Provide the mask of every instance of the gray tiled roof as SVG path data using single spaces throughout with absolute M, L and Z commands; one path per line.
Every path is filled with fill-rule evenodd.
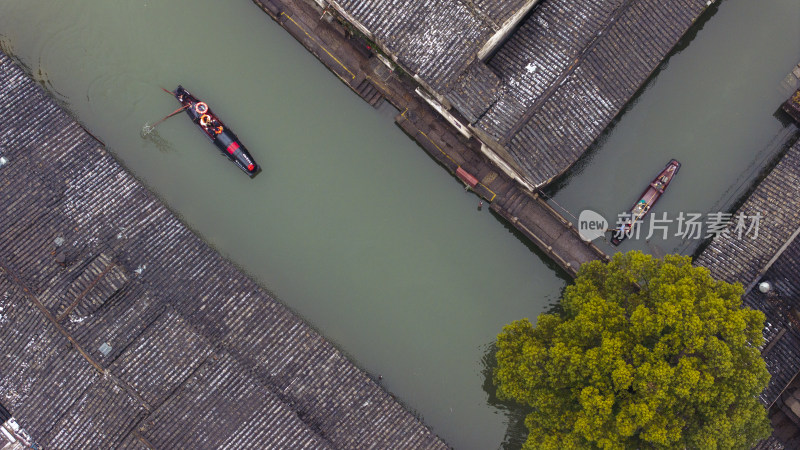
M 292 408 L 258 382 L 230 356 L 224 354 L 208 358 L 162 403 L 154 410 L 138 429 L 142 437 L 155 448 L 263 448 L 267 447 L 300 448 L 334 448 L 322 436 L 301 420 Z
M 0 401 L 43 448 L 217 448 L 447 448 L 444 443 L 327 341 L 197 237 L 113 159 L 104 149 L 6 56 L 0 53 L 0 153 L 11 161 L 0 172 Z M 58 252 L 66 256 L 65 268 L 55 262 Z
M 766 319 L 764 334 L 766 343 L 763 355 L 772 378 L 761 396 L 763 402 L 771 405 L 800 370 L 800 319 L 798 315 L 800 300 L 800 239 L 795 239 L 760 279 L 771 282 L 773 289 L 765 295 L 757 289 L 753 289 L 744 297 L 744 305 L 760 310 L 765 313 Z
M 484 15 L 497 27 L 501 26 L 515 15 L 529 1 L 525 0 L 460 0 L 466 5 L 472 4 L 477 11 Z
M 696 263 L 708 267 L 714 277 L 730 282 L 740 282 L 746 287 L 753 283 L 760 272 L 779 250 L 800 227 L 800 141 L 790 148 L 783 158 L 740 207 L 737 212 L 750 217 L 761 213 L 757 239 L 740 239 L 732 231 L 734 224 L 729 227 L 729 233 L 714 239 L 697 259 Z
M 416 0 L 335 0 L 339 5 L 373 33 L 375 40 L 381 44 L 408 70 L 418 75 L 436 90 L 444 92 L 451 81 L 460 75 L 473 60 L 483 44 L 493 34 L 493 30 L 463 2 L 455 0 L 420 1 Z
M 214 353 L 210 344 L 192 328 L 190 324 L 169 307 L 154 321 L 149 324 L 108 367 L 109 371 L 137 391 L 148 406 L 153 406 L 162 404 L 184 380 L 197 370 L 200 365 Z M 172 360 L 180 361 L 180 365 L 162 365 L 157 362 L 169 353 Z
M 766 318 L 764 331 L 765 343 L 762 353 L 771 376 L 770 384 L 761 394 L 762 401 L 768 405 L 774 402 L 783 390 L 800 370 L 800 320 L 798 305 L 800 298 L 800 239 L 794 236 L 800 226 L 800 142 L 798 141 L 754 190 L 736 213 L 752 216 L 758 213 L 762 214 L 757 239 L 751 239 L 752 235 L 741 238 L 734 231 L 735 223 L 731 223 L 726 233 L 715 238 L 697 258 L 694 263 L 708 268 L 714 277 L 729 282 L 740 282 L 747 290 L 743 302 L 745 306 L 764 312 Z M 766 294 L 751 288 L 759 281 L 769 281 L 773 289 Z
M 56 331 L 30 302 L 26 301 L 22 290 L 11 282 L 4 274 L 0 273 L 0 304 L 2 308 L 0 334 L 0 400 L 21 423 L 38 440 L 49 433 L 55 423 L 83 394 L 100 377 L 77 351 L 70 349 L 69 341 Z
M 706 0 L 642 0 L 603 2 L 564 0 L 546 0 L 490 62 L 504 81 L 503 95 L 497 103 L 476 125 L 498 137 L 534 184 L 542 184 L 563 172 L 577 160 L 620 111 L 707 6 Z
M 585 151 L 649 77 L 692 24 L 710 3 L 706 0 L 541 0 L 518 28 L 487 63 L 476 60 L 477 53 L 496 31 L 498 24 L 526 6 L 526 2 L 518 0 L 444 0 L 433 2 L 406 0 L 335 0 L 337 4 L 373 32 L 377 41 L 407 69 L 416 74 L 429 86 L 449 101 L 473 126 L 503 145 L 531 184 L 540 186 L 568 169 Z
M 112 379 L 95 374 L 92 385 L 65 411 L 61 412 L 57 421 L 47 434 L 38 439 L 39 444 L 48 442 L 47 448 L 60 448 L 69 449 L 86 447 L 89 442 L 93 448 L 112 448 L 126 436 L 147 414 L 145 407 L 127 391 L 119 388 Z
M 759 442 L 754 446 L 753 445 L 752 450 L 782 450 L 786 447 L 775 437 L 772 435 L 764 440 Z
M 479 117 L 497 101 L 500 95 L 501 81 L 493 71 L 480 61 L 474 61 L 452 85 L 446 96 L 457 110 L 461 112 L 468 121 L 473 122 L 477 121 Z
M 578 57 L 580 53 L 606 24 L 614 12 L 620 8 L 621 1 L 592 2 L 569 0 L 544 0 L 487 64 L 505 80 L 501 98 L 476 125 L 501 141 L 505 139 L 512 129 Z

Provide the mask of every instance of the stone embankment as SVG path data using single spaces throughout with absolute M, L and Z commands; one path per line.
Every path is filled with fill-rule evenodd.
M 395 122 L 431 156 L 484 200 L 490 203 L 490 208 L 506 220 L 570 275 L 574 276 L 582 263 L 594 260 L 603 260 L 609 258 L 600 248 L 581 239 L 573 224 L 557 212 L 539 195 L 522 188 L 484 156 L 476 139 L 468 139 L 418 95 L 418 87 L 411 78 L 387 65 L 383 56 L 333 17 L 331 13 L 303 0 L 252 0 L 301 43 L 349 87 L 371 105 L 378 107 L 388 100 L 399 112 Z

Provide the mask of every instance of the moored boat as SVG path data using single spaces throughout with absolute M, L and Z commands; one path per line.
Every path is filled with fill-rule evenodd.
M 239 139 L 211 110 L 208 105 L 195 97 L 180 85 L 174 92 L 170 92 L 185 108 L 192 121 L 196 124 L 225 156 L 251 177 L 257 174 L 261 169 Z
M 619 244 L 632 233 L 634 226 L 646 216 L 657 201 L 664 193 L 669 184 L 680 169 L 681 165 L 677 160 L 671 159 L 667 165 L 648 186 L 630 210 L 630 216 L 614 230 L 611 242 L 615 246 Z

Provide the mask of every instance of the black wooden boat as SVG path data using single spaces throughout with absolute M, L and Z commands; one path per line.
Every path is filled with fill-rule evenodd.
M 257 174 L 261 169 L 239 139 L 211 110 L 208 105 L 195 97 L 180 85 L 171 93 L 181 102 L 189 116 L 224 155 L 251 177 Z
M 613 231 L 611 242 L 615 246 L 620 244 L 624 239 L 630 235 L 635 224 L 643 219 L 649 212 L 652 207 L 662 195 L 674 177 L 679 171 L 681 165 L 677 160 L 672 159 L 656 178 L 651 182 L 631 209 L 629 217 Z

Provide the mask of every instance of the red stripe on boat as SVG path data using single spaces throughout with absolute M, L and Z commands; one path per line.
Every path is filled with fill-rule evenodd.
M 233 142 L 226 149 L 229 154 L 233 154 L 240 146 L 241 145 L 237 142 Z

